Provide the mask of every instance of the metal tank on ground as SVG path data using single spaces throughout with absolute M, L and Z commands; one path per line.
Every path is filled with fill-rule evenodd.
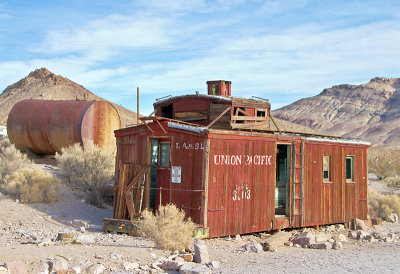
M 36 153 L 41 154 L 53 154 L 60 151 L 62 147 L 66 147 L 75 143 L 79 143 L 83 144 L 83 140 L 88 139 L 102 147 L 108 149 L 114 149 L 116 145 L 114 134 L 114 130 L 119 129 L 121 125 L 119 116 L 117 111 L 112 104 L 104 101 L 81 101 L 59 100 L 39 100 L 31 99 L 21 101 L 14 105 L 9 114 L 7 122 L 7 128 L 10 142 L 14 144 L 18 149 L 27 148 Z

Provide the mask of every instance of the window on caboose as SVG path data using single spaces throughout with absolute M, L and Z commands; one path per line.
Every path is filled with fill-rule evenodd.
M 160 143 L 159 146 L 160 151 L 159 154 L 160 159 L 159 162 L 159 167 L 162 168 L 169 168 L 170 164 L 170 143 L 164 142 L 166 143 Z
M 330 182 L 331 180 L 331 163 L 330 156 L 328 155 L 323 155 L 323 181 L 326 182 Z
M 346 181 L 353 182 L 354 180 L 354 156 L 346 156 Z

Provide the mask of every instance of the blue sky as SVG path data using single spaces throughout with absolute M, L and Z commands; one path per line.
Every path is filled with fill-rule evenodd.
M 357 84 L 364 83 L 377 76 L 400 77 L 400 1 L 356 1 L 266 0 L 262 1 L 222 0 L 217 1 L 195 0 L 178 0 L 174 1 L 150 0 L 127 1 L 109 0 L 83 1 L 13 1 L 1 0 L 0 5 L 0 91 L 27 75 L 31 71 L 41 67 L 45 67 L 82 85 L 98 95 L 135 111 L 136 105 L 136 86 L 141 88 L 141 113 L 150 114 L 155 99 L 167 95 L 178 95 L 192 93 L 197 90 L 206 93 L 206 80 L 224 79 L 232 81 L 232 95 L 242 97 L 257 96 L 270 99 L 274 110 L 302 98 L 316 95 L 325 88 L 344 83 Z

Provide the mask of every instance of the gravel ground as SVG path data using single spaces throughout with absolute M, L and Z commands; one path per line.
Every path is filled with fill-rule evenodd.
M 103 233 L 101 227 L 103 218 L 112 216 L 112 209 L 99 209 L 85 203 L 83 197 L 79 191 L 73 191 L 63 185 L 59 202 L 52 205 L 39 204 L 33 205 L 19 203 L 0 193 L 0 265 L 13 260 L 20 260 L 24 262 L 29 272 L 38 273 L 43 271 L 43 264 L 58 257 L 66 259 L 70 267 L 77 266 L 83 269 L 94 263 L 100 263 L 105 266 L 105 272 L 127 272 L 124 263 L 138 263 L 142 268 L 138 272 L 146 272 L 157 258 L 167 257 L 171 253 L 155 248 L 153 242 L 146 239 L 124 235 Z M 285 273 L 289 272 L 302 273 L 370 273 L 379 271 L 383 273 L 399 273 L 400 244 L 396 242 L 368 242 L 353 240 L 343 244 L 343 248 L 339 250 L 319 250 L 284 246 L 273 252 L 245 252 L 243 246 L 249 243 L 262 242 L 266 234 L 243 235 L 240 239 L 222 238 L 206 240 L 211 260 L 220 262 L 220 267 L 213 272 L 232 273 Z M 77 235 L 83 235 L 95 239 L 94 244 L 64 244 L 55 240 L 58 232 L 72 231 Z M 373 229 L 379 231 L 385 234 L 390 233 L 400 234 L 400 224 L 385 223 Z M 82 220 L 88 224 L 86 231 L 82 232 L 70 222 L 75 219 Z M 380 182 L 374 181 L 374 187 L 383 188 Z M 48 239 L 52 240 L 49 245 L 43 245 Z M 338 232 L 347 235 L 347 231 L 343 230 Z

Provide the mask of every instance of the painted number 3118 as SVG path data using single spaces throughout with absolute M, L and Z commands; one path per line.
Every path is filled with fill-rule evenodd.
M 233 191 L 233 201 L 238 201 L 248 199 L 250 199 L 250 189 L 248 189 L 247 185 L 241 186 L 236 185 Z

